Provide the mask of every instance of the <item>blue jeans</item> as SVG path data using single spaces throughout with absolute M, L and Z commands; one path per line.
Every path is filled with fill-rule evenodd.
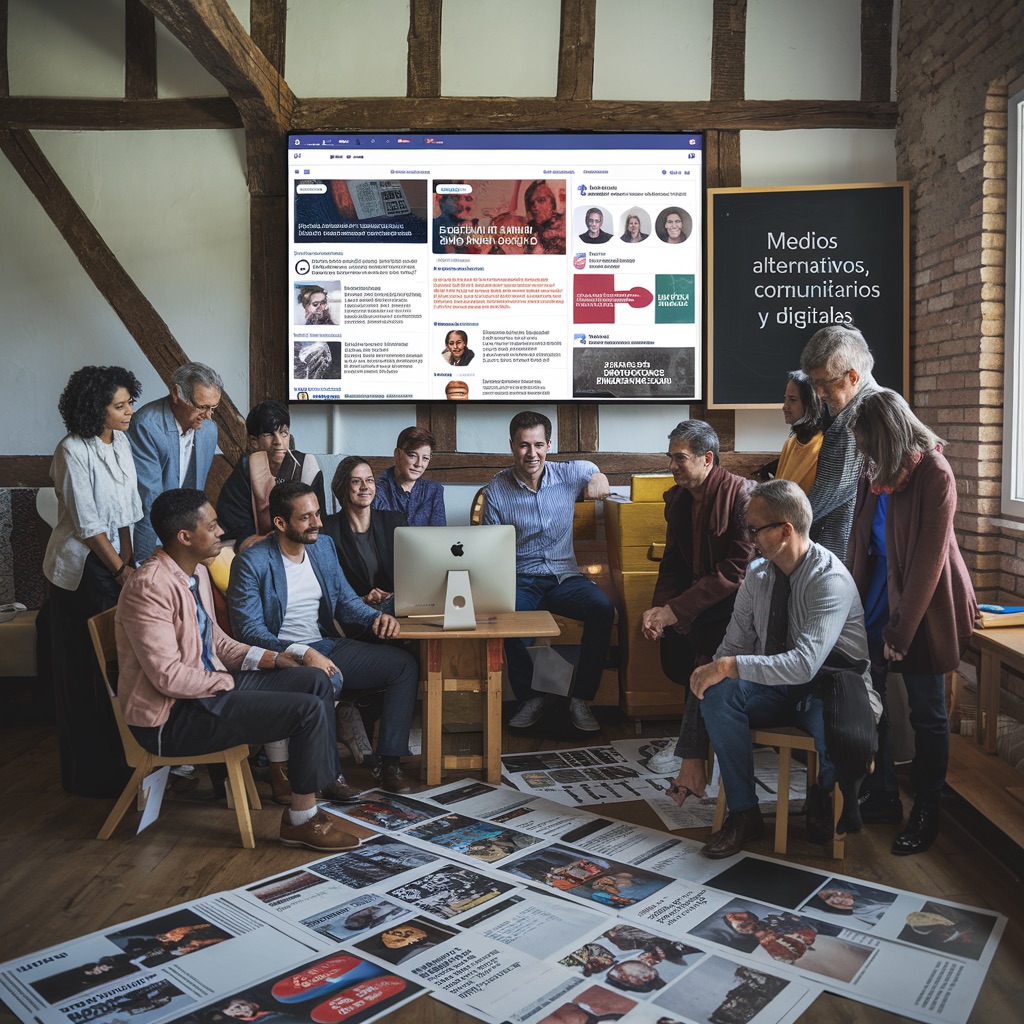
M 373 643 L 347 638 L 324 638 L 311 645 L 337 665 L 343 673 L 342 696 L 347 696 L 354 690 L 383 690 L 383 708 L 377 736 L 377 754 L 386 757 L 407 755 L 410 725 L 417 696 L 419 672 L 415 658 L 405 650 L 388 643 Z
M 582 576 L 571 576 L 559 583 L 556 577 L 520 575 L 517 579 L 516 610 L 543 610 L 583 621 L 584 627 L 581 646 L 564 646 L 559 649 L 576 668 L 572 696 L 591 701 L 597 692 L 606 662 L 615 612 L 611 599 L 595 584 Z M 505 653 L 511 687 L 516 698 L 521 701 L 530 698 L 532 691 L 532 662 L 526 648 L 533 643 L 533 639 L 510 638 L 505 641 Z
M 821 699 L 811 696 L 812 685 L 770 686 L 742 680 L 725 679 L 706 690 L 701 705 L 701 713 L 717 758 L 730 812 L 749 810 L 758 804 L 754 780 L 753 749 L 750 736 L 751 728 L 795 725 L 812 735 L 819 760 L 818 784 L 827 792 L 836 782 L 836 771 L 826 752 Z M 789 796 L 780 794 L 780 800 Z
M 919 673 L 903 673 L 909 708 L 909 716 L 915 739 L 915 752 L 909 773 L 916 805 L 933 808 L 938 807 L 948 767 L 949 755 L 949 723 L 945 700 L 945 682 L 943 674 Z M 875 772 L 865 780 L 864 792 L 882 792 L 898 796 L 898 790 L 887 701 L 887 668 L 872 661 L 872 681 L 881 698 L 883 710 L 878 729 L 879 742 Z

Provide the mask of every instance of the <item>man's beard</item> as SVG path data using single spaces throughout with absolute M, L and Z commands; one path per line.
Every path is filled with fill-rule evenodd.
M 335 325 L 328 306 L 310 311 L 306 314 L 305 325 Z

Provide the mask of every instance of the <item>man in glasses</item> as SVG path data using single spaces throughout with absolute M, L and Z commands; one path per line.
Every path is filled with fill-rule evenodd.
M 181 488 L 203 489 L 217 448 L 218 428 L 213 419 L 223 392 L 222 377 L 203 363 L 189 362 L 178 368 L 171 376 L 168 396 L 145 405 L 133 414 L 128 432 L 135 464 L 144 517 L 134 528 L 134 552 L 138 565 L 150 555 L 158 543 L 150 521 L 150 511 L 155 497 L 167 490 Z
M 746 531 L 745 518 L 749 481 L 722 468 L 719 463 L 719 440 L 713 428 L 703 420 L 681 421 L 669 434 L 667 456 L 675 483 L 665 494 L 666 543 L 651 607 L 642 616 L 642 632 L 647 640 L 659 641 L 663 672 L 679 686 L 687 687 L 696 664 L 709 661 L 723 639 L 737 592 L 753 552 L 753 544 Z M 679 761 L 667 750 L 651 763 L 654 771 L 676 772 Z
M 811 506 L 803 491 L 791 481 L 776 480 L 757 486 L 749 496 L 746 526 L 761 559 L 752 562 L 738 591 L 725 637 L 711 662 L 694 669 L 689 686 L 698 701 L 687 701 L 677 754 L 684 759 L 672 793 L 679 804 L 690 794 L 704 795 L 706 748 L 688 745 L 687 718 L 700 714 L 718 759 L 729 808 L 727 820 L 701 852 L 714 859 L 732 856 L 764 832 L 755 785 L 750 728 L 796 724 L 813 736 L 819 759 L 819 776 L 808 794 L 808 838 L 823 842 L 832 837 L 827 794 L 836 783 L 836 771 L 826 751 L 822 700 L 812 694 L 812 681 L 834 650 L 852 663 L 864 662 L 863 681 L 876 721 L 882 706 L 871 685 L 863 611 L 856 586 L 842 562 L 828 549 L 810 540 Z
M 824 435 L 818 458 L 815 482 L 809 494 L 813 515 L 810 537 L 844 560 L 853 517 L 857 483 L 863 467 L 863 457 L 856 446 L 851 427 L 861 398 L 879 388 L 872 376 L 874 359 L 861 332 L 853 326 L 829 325 L 815 333 L 801 353 L 801 368 L 810 378 L 833 418 Z
M 303 307 L 304 321 L 305 326 L 318 326 L 335 325 L 329 307 L 329 300 L 326 292 L 320 285 L 309 285 L 299 288 L 296 301 Z

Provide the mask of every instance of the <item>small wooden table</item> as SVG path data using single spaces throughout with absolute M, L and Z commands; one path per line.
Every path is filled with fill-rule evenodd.
M 505 638 L 558 636 L 561 631 L 548 611 L 518 611 L 498 615 L 491 621 L 479 621 L 476 629 L 445 631 L 439 626 L 408 618 L 400 618 L 402 639 L 420 639 L 427 669 L 423 703 L 423 757 L 428 785 L 439 785 L 444 768 L 482 769 L 488 782 L 500 782 L 502 727 L 501 721 L 503 642 Z M 485 693 L 483 728 L 484 755 L 442 756 L 442 702 L 444 693 L 453 691 L 481 691 Z M 470 677 L 459 671 L 459 648 L 464 648 L 476 648 L 476 673 Z
M 986 753 L 996 753 L 997 732 L 1000 697 L 1000 679 L 1002 666 L 1007 665 L 1024 675 L 1024 627 L 1001 627 L 986 629 L 978 629 L 973 633 L 972 642 L 981 652 L 977 695 L 978 699 L 977 719 L 975 733 L 977 741 L 982 742 Z M 987 707 L 987 716 L 982 730 L 982 709 Z

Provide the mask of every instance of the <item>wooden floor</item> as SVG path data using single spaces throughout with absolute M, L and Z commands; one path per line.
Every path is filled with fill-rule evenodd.
M 109 842 L 94 838 L 112 803 L 68 796 L 60 788 L 52 727 L 17 724 L 10 713 L 0 723 L 0 760 L 4 783 L 0 803 L 0 906 L 4 924 L 0 932 L 0 961 L 27 954 L 45 946 L 216 891 L 232 888 L 315 859 L 311 852 L 282 847 L 276 840 L 281 810 L 267 800 L 264 811 L 254 813 L 257 850 L 241 849 L 233 813 L 211 799 L 169 798 L 157 823 L 139 837 L 133 836 L 136 816 L 132 811 Z M 999 859 L 991 853 L 995 843 L 974 820 L 958 813 L 951 799 L 938 843 L 927 855 L 897 859 L 887 851 L 896 827 L 874 826 L 846 842 L 846 860 L 841 866 L 798 838 L 800 821 L 794 822 L 788 859 L 945 899 L 1000 910 L 1011 919 L 970 1021 L 977 1024 L 1024 1021 L 1024 894 L 1020 880 L 1021 852 L 1007 843 Z M 839 997 L 821 996 L 800 1020 L 809 1024 L 857 1023 L 904 1019 Z M 506 735 L 507 752 L 585 745 L 588 739 L 543 721 L 535 729 Z M 427 997 L 393 1013 L 393 1024 L 460 1024 L 472 1020 Z M 597 709 L 604 732 L 592 738 L 598 743 L 634 736 L 633 727 L 614 709 Z M 646 803 L 610 805 L 602 812 L 656 827 L 660 824 Z M 645 736 L 671 735 L 673 723 L 657 722 L 644 725 Z M 369 775 L 352 765 L 350 781 L 369 784 Z M 770 837 L 750 847 L 756 852 L 771 855 Z M 0 1005 L 0 1021 L 13 1020 L 12 1015 Z M 703 839 L 708 830 L 697 830 L 686 835 Z

